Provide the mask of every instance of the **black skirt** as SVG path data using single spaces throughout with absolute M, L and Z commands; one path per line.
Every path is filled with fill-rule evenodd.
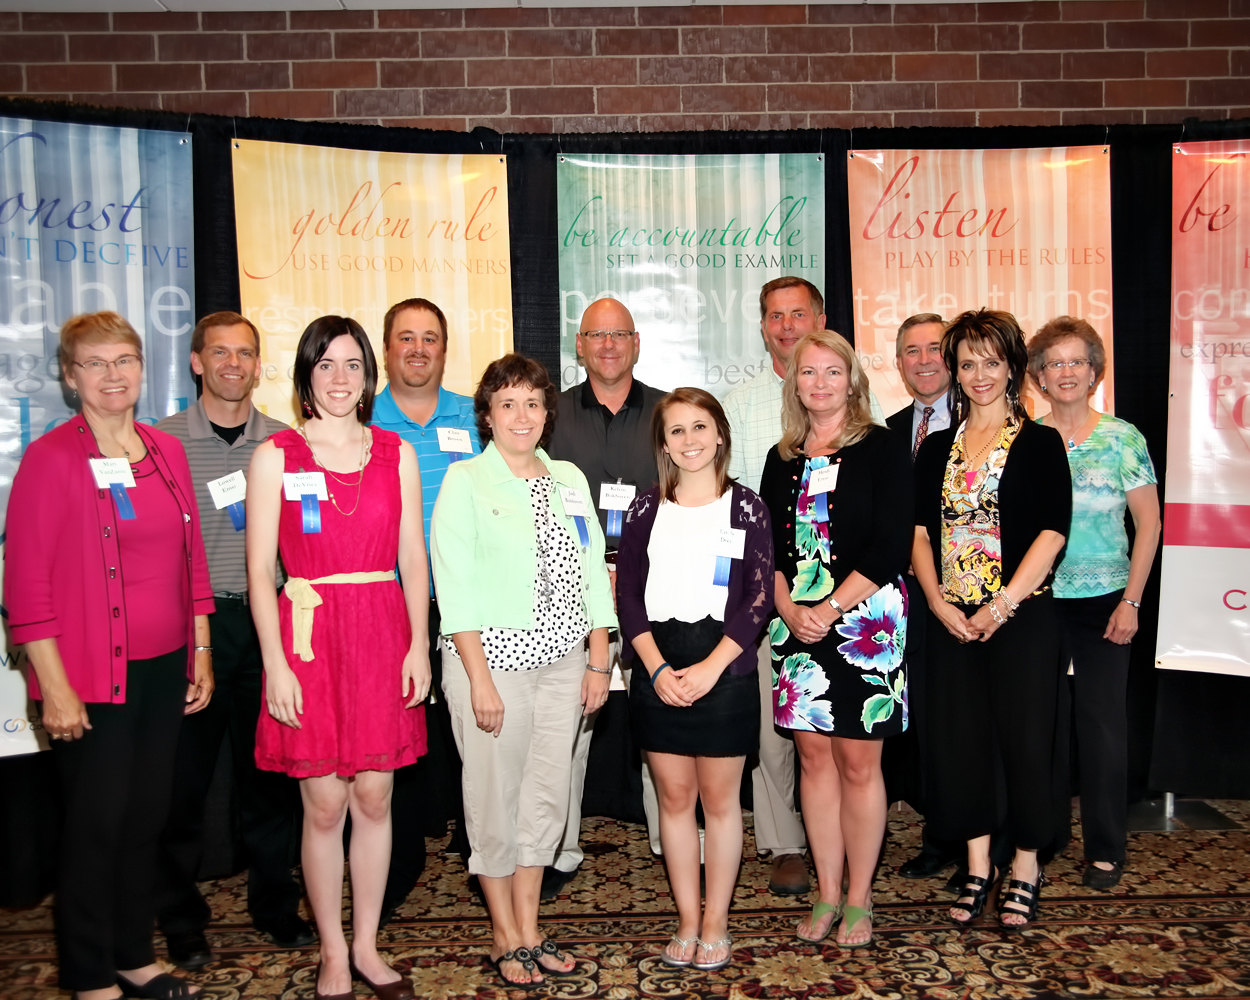
M 760 716 L 759 682 L 755 674 L 733 675 L 726 668 L 710 692 L 687 708 L 676 708 L 663 702 L 652 687 L 647 671 L 637 659 L 632 672 L 629 701 L 632 733 L 637 745 L 643 750 L 684 755 L 715 757 L 747 756 L 758 751 Z M 708 617 L 694 624 L 673 620 L 651 623 L 651 633 L 661 654 L 673 669 L 681 669 L 703 660 L 716 647 L 723 635 L 723 622 Z

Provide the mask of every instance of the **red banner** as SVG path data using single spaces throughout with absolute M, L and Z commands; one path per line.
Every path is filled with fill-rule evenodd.
M 1181 144 L 1174 147 L 1172 225 L 1173 268 L 1168 459 L 1164 520 L 1162 593 L 1157 662 L 1162 667 L 1250 675 L 1250 573 L 1245 552 L 1250 542 L 1250 141 Z

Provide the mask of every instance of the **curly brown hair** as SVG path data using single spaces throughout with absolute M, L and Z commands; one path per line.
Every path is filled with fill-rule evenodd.
M 484 446 L 494 438 L 488 420 L 492 397 L 495 392 L 508 387 L 525 386 L 541 392 L 547 417 L 538 446 L 545 448 L 551 439 L 555 424 L 557 404 L 557 390 L 546 367 L 536 360 L 515 352 L 506 355 L 490 363 L 484 371 L 473 398 L 475 415 L 480 439 Z

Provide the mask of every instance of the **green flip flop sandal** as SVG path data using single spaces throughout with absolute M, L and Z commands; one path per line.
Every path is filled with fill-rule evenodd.
M 823 934 L 816 937 L 805 936 L 798 932 L 797 927 L 795 934 L 798 939 L 810 943 L 821 943 L 827 938 L 842 917 L 843 909 L 843 903 L 831 903 L 819 901 L 813 905 L 809 921 L 812 928 L 816 928 L 826 915 L 832 913 L 832 917 Z
M 843 919 L 849 931 L 861 920 L 867 918 L 871 923 L 873 916 L 873 910 L 871 904 L 867 908 L 851 905 L 844 906 Z M 846 949 L 865 947 L 871 944 L 872 938 L 871 933 L 867 940 L 855 943 L 844 943 L 835 939 L 835 943 L 841 948 Z

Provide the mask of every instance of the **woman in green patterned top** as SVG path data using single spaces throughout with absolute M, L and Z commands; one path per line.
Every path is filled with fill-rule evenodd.
M 1120 882 L 1125 858 L 1127 797 L 1127 685 L 1131 641 L 1138 628 L 1138 610 L 1160 537 L 1160 510 L 1154 470 L 1143 436 L 1133 425 L 1092 408 L 1090 401 L 1105 372 L 1106 354 L 1098 333 L 1084 320 L 1062 315 L 1043 326 L 1029 344 L 1029 371 L 1053 409 L 1041 422 L 1058 429 L 1067 449 L 1073 489 L 1072 521 L 1065 557 L 1057 569 L 1053 586 L 1056 608 L 1072 656 L 1084 850 L 1089 863 L 1082 880 L 1087 887 L 1106 891 Z M 1135 537 L 1131 552 L 1125 526 L 1125 507 L 1134 521 Z

